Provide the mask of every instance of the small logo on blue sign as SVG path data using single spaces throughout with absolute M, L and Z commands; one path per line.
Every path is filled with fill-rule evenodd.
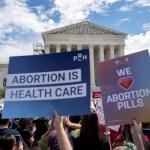
M 87 55 L 81 54 L 83 53 L 78 53 L 77 55 L 73 56 L 73 61 L 82 61 L 87 60 Z

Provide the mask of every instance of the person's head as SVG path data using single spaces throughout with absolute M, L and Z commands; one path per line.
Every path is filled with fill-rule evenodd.
M 38 118 L 37 120 L 33 120 L 32 123 L 35 124 L 36 129 L 34 133 L 34 138 L 37 142 L 38 141 L 40 140 L 42 135 L 45 134 L 46 130 L 47 132 L 48 126 L 48 122 L 47 118 Z
M 29 128 L 31 124 L 31 119 L 21 118 L 19 122 L 19 126 L 24 129 Z
M 75 123 L 79 123 L 81 119 L 81 116 L 70 116 L 69 118 L 70 122 Z
M 48 120 L 49 119 L 45 118 L 41 117 L 43 118 L 39 118 L 37 119 L 32 121 L 33 124 L 35 125 L 36 129 L 40 128 L 44 126 L 47 126 L 48 128 Z
M 101 137 L 102 134 L 101 133 L 99 126 L 98 117 L 96 113 L 92 113 L 89 115 L 82 116 L 81 122 L 81 126 L 80 137 L 83 138 L 97 142 Z
M 9 125 L 11 121 L 11 119 L 2 119 L 2 114 L 0 114 L 0 125 L 5 125 L 9 126 Z
M 16 148 L 16 140 L 14 135 L 6 134 L 8 135 L 0 136 L 0 150 L 15 150 Z
M 71 123 L 79 124 L 81 120 L 81 116 L 71 116 L 70 115 L 69 120 Z M 68 130 L 68 132 L 72 132 L 70 131 L 75 130 L 73 128 L 69 127 Z
M 20 118 L 16 118 L 14 119 L 17 125 L 19 126 L 19 124 Z

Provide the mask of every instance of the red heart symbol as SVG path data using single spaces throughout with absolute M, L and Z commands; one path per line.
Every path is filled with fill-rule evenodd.
M 128 76 L 124 78 L 120 78 L 118 82 L 119 86 L 120 86 L 125 89 L 126 89 L 126 90 L 130 88 L 133 83 L 133 78 L 129 76 Z

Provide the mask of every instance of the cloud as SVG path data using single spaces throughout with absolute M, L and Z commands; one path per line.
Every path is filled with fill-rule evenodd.
M 143 7 L 147 6 L 150 6 L 150 1 L 148 0 L 136 0 L 135 3 L 140 6 L 145 6 Z
M 78 0 L 55 0 L 51 2 L 55 3 L 51 5 L 55 6 L 52 8 L 44 7 L 45 3 L 44 2 L 41 4 L 37 3 L 33 6 L 32 7 L 27 4 L 28 0 L 2 0 L 3 3 L 0 3 L 0 21 L 1 19 L 0 28 L 0 61 L 8 60 L 9 56 L 14 55 L 22 55 L 31 54 L 32 50 L 32 43 L 39 41 L 40 37 L 38 40 L 37 35 L 37 34 L 41 35 L 41 32 L 64 26 L 70 24 L 85 20 L 92 12 L 101 13 L 106 13 L 110 5 L 120 0 L 88 0 L 84 1 Z M 52 19 L 53 15 L 57 15 L 60 19 L 56 22 Z
M 130 11 L 133 7 L 133 5 L 123 5 L 125 6 L 121 6 L 118 10 L 123 12 Z
M 96 13 L 103 14 L 107 13 L 110 6 L 116 2 L 121 0 L 88 0 L 84 1 L 78 0 L 54 0 L 54 7 L 49 9 L 45 10 L 43 6 L 41 5 L 30 7 L 25 3 L 29 0 L 20 1 L 22 0 L 5 0 L 5 3 L 2 5 L 1 3 L 0 16 L 1 23 L 0 26 L 0 61 L 7 61 L 10 56 L 19 55 L 33 55 L 33 49 L 32 44 L 40 40 L 41 32 L 66 25 L 78 22 L 87 19 L 90 14 L 94 12 Z M 127 54 L 141 50 L 149 48 L 150 35 L 150 31 L 148 31 L 144 34 L 136 35 L 129 35 L 126 40 L 126 44 L 125 53 Z M 128 0 L 129 5 L 122 6 L 119 11 L 129 11 L 134 7 L 139 5 L 144 6 L 149 6 L 150 3 L 149 0 L 137 0 L 139 1 L 132 0 Z M 55 22 L 52 18 L 53 15 L 59 15 L 59 21 Z M 118 24 L 131 20 L 128 18 L 122 18 L 118 23 Z M 149 29 L 150 25 L 148 23 L 143 25 L 143 28 Z
M 19 41 L 14 39 L 10 37 L 6 40 L 8 41 L 0 40 L 1 45 L 0 43 L 0 62 L 8 62 L 9 58 L 9 57 L 14 56 L 32 55 L 33 55 L 34 51 L 33 50 L 33 44 L 38 43 L 36 42 L 44 44 L 40 41 L 42 41 L 42 38 L 40 34 L 31 33 L 30 36 L 31 37 L 27 39 L 29 40 L 23 41 L 25 40 L 21 41 L 21 40 Z
M 150 23 L 147 23 L 142 25 L 143 29 L 148 30 L 150 30 Z
M 32 45 L 32 43 L 20 43 L 16 42 L 18 43 L 13 43 L 0 46 L 0 61 L 2 62 L 6 62 L 6 61 L 8 62 L 10 56 L 17 56 L 28 55 L 32 55 L 33 53 L 32 48 L 33 50 Z
M 138 35 L 129 35 L 125 41 L 126 46 L 125 49 L 125 54 L 129 54 L 139 51 L 147 49 L 150 51 L 150 43 L 149 45 L 150 37 L 150 30 L 148 31 L 144 34 L 145 33 L 142 33 Z
M 8 62 L 9 58 L 9 57 L 14 56 L 32 55 L 33 55 L 33 44 L 38 42 L 41 43 L 42 39 L 41 35 L 39 33 L 35 33 L 37 34 L 31 32 L 30 34 L 25 34 L 25 37 L 28 38 L 24 40 L 24 39 L 21 40 L 15 39 L 12 37 L 7 37 L 7 39 L 6 41 L 4 37 L 4 39 L 0 39 L 0 62 Z M 23 34 L 19 35 L 20 36 Z M 28 37 L 29 36 L 31 37 Z
M 33 54 L 33 52 L 32 43 L 36 42 L 40 40 L 41 32 L 43 32 L 48 29 L 52 27 L 55 28 L 55 24 L 53 20 L 49 18 L 45 15 L 44 10 L 42 6 L 34 7 L 37 11 L 37 13 L 35 13 L 32 9 L 32 7 L 30 7 L 26 4 L 27 0 L 19 1 L 21 0 L 5 0 L 5 2 L 0 8 L 0 21 L 1 19 L 0 26 L 0 61 L 8 61 L 9 56 L 20 55 L 26 55 Z
M 37 8 L 40 13 L 41 11 L 41 15 L 40 16 L 35 13 L 27 4 L 25 0 L 24 1 L 16 0 L 5 0 L 5 6 L 0 8 L 0 21 L 1 19 L 0 27 L 1 31 L 0 35 L 6 35 L 4 34 L 8 33 L 8 29 L 15 26 L 16 28 L 20 28 L 22 32 L 28 32 L 32 31 L 40 33 L 41 32 L 46 30 L 50 24 L 47 24 L 49 23 L 42 21 L 47 17 L 43 15 L 45 14 L 43 13 L 42 12 L 42 8 L 40 7 Z M 52 22 L 48 22 L 52 25 L 54 24 L 54 21 L 50 21 Z M 16 31 L 14 27 L 12 31 L 11 29 L 11 32 L 15 32 Z M 9 32 L 10 34 L 10 29 Z
M 130 18 L 124 18 L 120 20 L 116 23 L 116 25 L 120 25 L 121 23 L 130 21 Z
M 19 28 L 20 32 L 35 32 L 39 33 L 55 28 L 66 25 L 85 20 L 92 12 L 101 13 L 105 13 L 108 8 L 108 6 L 120 0 L 86 0 L 88 1 L 73 0 L 67 1 L 69 0 L 54 0 L 54 7 L 46 10 L 44 6 L 44 3 L 40 5 L 37 5 L 30 7 L 27 3 L 28 0 L 22 0 L 24 1 L 18 0 L 5 0 L 5 4 L 3 1 L 3 4 L 0 10 L 0 18 L 1 22 L 0 27 L 0 33 L 1 37 L 5 36 L 5 34 L 10 33 L 16 32 L 15 28 Z M 59 19 L 60 18 L 59 22 L 55 23 L 55 21 L 49 17 L 51 17 L 51 15 L 55 15 L 58 14 L 60 15 Z M 8 30 L 10 29 L 10 26 L 12 30 Z
M 105 13 L 107 10 L 109 5 L 110 5 L 120 0 L 88 0 L 84 1 L 78 0 L 69 0 L 69 3 L 68 0 L 55 0 L 54 2 L 54 6 L 50 12 L 51 15 L 57 12 L 59 12 L 60 16 L 60 24 L 63 25 L 69 24 L 82 21 L 86 19 L 92 12 L 101 13 Z
M 126 12 L 127 11 L 131 11 L 133 7 L 145 7 L 150 6 L 150 1 L 148 0 L 126 0 L 127 3 L 129 3 L 125 5 L 120 7 L 119 10 L 120 11 Z

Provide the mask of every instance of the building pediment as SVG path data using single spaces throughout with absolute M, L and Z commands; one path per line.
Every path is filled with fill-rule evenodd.
M 83 22 L 82 22 L 74 24 L 59 28 L 45 32 L 43 33 L 54 34 L 75 34 L 79 35 L 81 34 L 96 35 L 126 35 L 128 34 L 115 30 L 102 26 L 86 21 L 85 21 Z

